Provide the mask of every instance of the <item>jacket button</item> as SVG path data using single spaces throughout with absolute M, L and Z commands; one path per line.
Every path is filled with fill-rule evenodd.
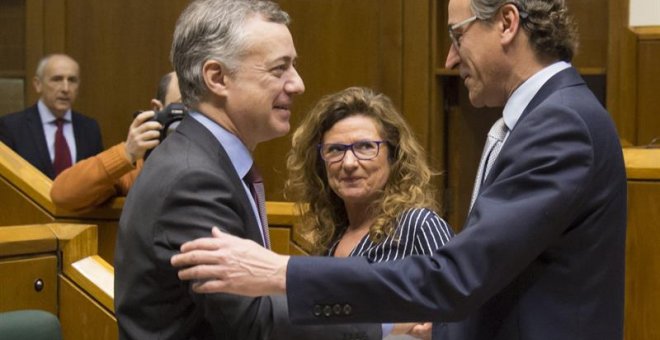
M 332 310 L 335 316 L 336 315 L 340 315 L 342 310 L 341 306 L 339 304 L 335 304 L 332 308 Z
M 317 304 L 313 306 L 313 314 L 316 318 L 317 317 L 321 316 L 322 312 L 322 308 L 321 305 Z
M 325 305 L 323 308 L 323 312 L 324 316 L 329 317 L 332 315 L 332 307 L 329 305 Z
M 352 313 L 352 309 L 351 305 L 347 304 L 346 303 L 343 307 L 343 311 L 344 315 L 350 315 Z

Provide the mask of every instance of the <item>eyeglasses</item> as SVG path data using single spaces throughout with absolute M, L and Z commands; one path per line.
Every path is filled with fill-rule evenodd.
M 460 48 L 460 39 L 467 29 L 466 27 L 462 32 L 456 31 L 460 28 L 480 19 L 475 15 L 460 22 L 449 26 L 448 28 L 448 32 L 453 44 L 456 48 Z
M 350 149 L 358 160 L 371 160 L 378 156 L 381 143 L 382 144 L 387 142 L 385 141 L 359 141 L 351 144 L 341 144 L 337 143 L 323 144 L 318 144 L 321 158 L 325 161 L 330 163 L 339 162 L 345 157 L 346 151 Z
M 448 28 L 448 32 L 453 44 L 457 49 L 460 48 L 460 39 L 467 29 L 466 27 L 462 32 L 457 31 L 458 29 L 471 23 L 477 20 L 482 20 L 475 15 L 460 22 L 449 26 Z M 505 2 L 500 8 L 504 7 L 506 5 L 514 5 L 518 10 L 520 17 L 523 22 L 529 17 L 529 14 L 516 3 L 512 2 Z

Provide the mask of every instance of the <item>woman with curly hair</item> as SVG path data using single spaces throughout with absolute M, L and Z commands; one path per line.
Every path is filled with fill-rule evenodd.
M 412 254 L 429 254 L 448 241 L 453 234 L 450 228 L 434 211 L 437 207 L 430 182 L 432 172 L 426 162 L 426 156 L 410 129 L 388 97 L 365 88 L 352 87 L 322 98 L 305 118 L 293 136 L 292 147 L 287 160 L 289 176 L 286 186 L 287 197 L 297 202 L 303 213 L 302 232 L 313 245 L 313 253 L 334 256 L 365 256 L 374 262 L 395 260 Z
M 302 232 L 311 243 L 315 254 L 341 257 L 350 256 L 363 256 L 374 262 L 397 260 L 405 256 L 430 254 L 449 240 L 454 234 L 442 218 L 434 212 L 437 207 L 430 182 L 432 174 L 421 146 L 415 139 L 412 132 L 388 97 L 365 88 L 352 87 L 322 98 L 306 117 L 294 134 L 287 162 L 289 177 L 285 188 L 287 197 L 296 201 L 302 214 Z M 431 323 L 421 324 L 400 324 L 394 327 L 392 334 L 408 333 L 420 337 L 429 336 Z

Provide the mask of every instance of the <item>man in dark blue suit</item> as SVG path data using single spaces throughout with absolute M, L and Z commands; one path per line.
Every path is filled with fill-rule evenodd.
M 475 186 L 475 197 L 464 230 L 431 257 L 410 257 L 396 263 L 372 264 L 361 258 L 287 257 L 270 253 L 248 242 L 214 230 L 214 236 L 182 245 L 183 254 L 173 257 L 172 263 L 182 268 L 180 278 L 197 280 L 193 286 L 197 292 L 219 291 L 250 295 L 287 293 L 290 316 L 295 323 L 316 323 L 432 320 L 439 322 L 433 329 L 433 338 L 466 340 L 487 339 L 578 339 L 587 340 L 622 339 L 623 321 L 626 202 L 626 176 L 617 133 L 610 117 L 569 62 L 576 46 L 575 32 L 563 0 L 449 0 L 448 19 L 452 41 L 445 67 L 458 70 L 469 92 L 470 102 L 476 106 L 504 107 L 503 116 L 491 131 Z
M 37 92 L 41 96 L 38 102 L 25 110 L 0 117 L 0 140 L 11 148 L 46 175 L 52 179 L 61 171 L 75 162 L 94 155 L 103 150 L 100 130 L 96 121 L 79 113 L 72 111 L 72 106 L 77 96 L 80 79 L 78 63 L 69 56 L 62 54 L 54 54 L 45 57 L 39 62 L 34 79 L 34 85 Z

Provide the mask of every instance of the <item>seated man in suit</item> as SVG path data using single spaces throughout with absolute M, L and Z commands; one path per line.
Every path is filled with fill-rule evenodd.
M 158 122 L 149 120 L 154 117 L 155 111 L 160 111 L 169 104 L 181 102 L 181 97 L 175 72 L 170 72 L 162 77 L 158 87 L 156 98 L 151 101 L 153 111 L 145 111 L 136 116 L 129 129 L 126 141 L 116 145 L 67 169 L 55 178 L 50 194 L 55 205 L 62 208 L 73 211 L 84 211 L 97 206 L 118 195 L 125 196 L 142 168 L 144 154 L 158 145 L 161 126 Z
M 272 1 L 234 0 L 198 0 L 192 2 L 178 19 L 174 35 L 171 56 L 179 81 L 183 102 L 190 111 L 177 128 L 152 152 L 127 197 L 120 220 L 115 253 L 115 310 L 121 339 L 317 339 L 376 339 L 382 336 L 381 325 L 350 325 L 327 327 L 291 327 L 288 317 L 286 299 L 283 295 L 249 298 L 226 294 L 198 294 L 193 292 L 188 282 L 182 282 L 169 261 L 184 242 L 208 235 L 214 225 L 227 227 L 226 231 L 269 247 L 269 237 L 264 205 L 263 184 L 259 180 L 252 154 L 257 144 L 285 135 L 289 130 L 293 98 L 304 91 L 304 85 L 294 66 L 297 56 L 288 27 L 289 16 Z
M 39 62 L 34 79 L 35 91 L 40 94 L 40 99 L 35 105 L 22 111 L 0 117 L 0 140 L 16 152 L 51 179 L 55 178 L 58 174 L 76 162 L 97 154 L 103 150 L 101 135 L 97 121 L 71 110 L 77 96 L 80 80 L 78 63 L 69 56 L 62 54 L 53 54 L 45 57 Z

